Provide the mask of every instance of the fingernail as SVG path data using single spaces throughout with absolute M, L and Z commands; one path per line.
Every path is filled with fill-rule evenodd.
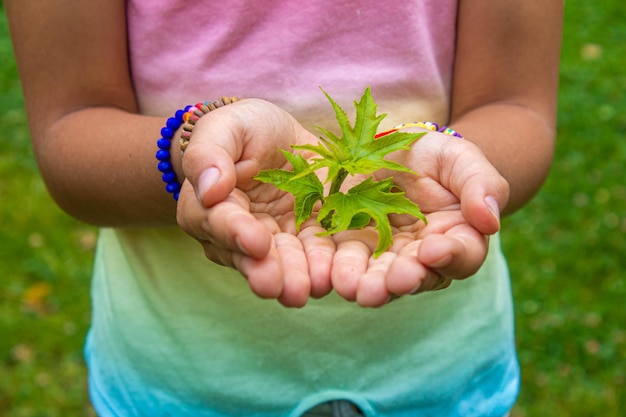
M 431 291 L 435 291 L 440 290 L 446 288 L 451 284 L 452 280 L 449 278 L 448 278 L 441 276 L 437 284 L 431 289 Z
M 211 167 L 202 172 L 198 180 L 197 196 L 200 201 L 204 195 L 219 179 L 220 175 L 220 171 L 215 167 Z
M 241 253 L 242 253 L 247 256 L 249 256 L 250 255 L 243 245 L 241 241 L 239 236 L 236 236 L 235 241 L 237 246 Z
M 448 266 L 452 260 L 452 255 L 447 255 L 445 256 L 439 260 L 428 265 L 429 267 L 434 268 L 442 268 Z
M 421 285 L 422 285 L 422 281 L 420 281 L 409 293 L 410 295 L 414 295 L 417 294 L 420 289 Z
M 499 225 L 500 223 L 500 210 L 499 205 L 495 198 L 491 196 L 487 196 L 485 199 L 485 202 L 488 207 L 494 216 L 498 223 Z
M 386 304 L 388 304 L 397 300 L 401 298 L 403 296 L 392 294 L 387 298 Z

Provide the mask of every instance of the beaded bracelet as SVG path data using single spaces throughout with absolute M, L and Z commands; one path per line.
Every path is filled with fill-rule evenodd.
M 402 129 L 412 127 L 418 127 L 452 136 L 463 139 L 462 135 L 447 126 L 443 126 L 440 128 L 438 124 L 433 122 L 412 122 L 398 125 L 387 131 L 379 133 L 374 137 L 377 138 L 382 137 Z
M 203 103 L 198 103 L 188 109 L 182 116 L 184 122 L 180 140 L 180 149 L 182 155 L 187 147 L 190 141 L 193 128 L 198 120 L 203 116 L 211 111 L 229 104 L 236 102 L 240 100 L 238 97 L 223 97 L 219 100 L 213 101 L 211 102 L 207 101 Z
M 170 160 L 171 156 L 170 149 L 171 145 L 171 141 L 179 127 L 184 123 L 183 116 L 193 106 L 189 105 L 183 109 L 177 110 L 173 117 L 168 118 L 165 125 L 160 131 L 161 137 L 157 141 L 158 150 L 156 153 L 156 159 L 159 161 L 157 167 L 162 174 L 162 180 L 166 185 L 165 190 L 172 195 L 174 200 L 178 200 L 181 185 L 173 169 L 173 166 Z
M 219 107 L 238 101 L 238 97 L 222 97 L 221 100 L 210 102 L 199 103 L 195 105 L 188 105 L 183 109 L 177 110 L 173 117 L 168 118 L 165 125 L 161 130 L 161 136 L 157 141 L 157 145 L 158 149 L 155 156 L 158 161 L 157 169 L 162 173 L 162 180 L 166 185 L 165 190 L 172 195 L 174 200 L 178 201 L 181 185 L 171 164 L 171 141 L 179 128 L 183 125 L 183 131 L 181 132 L 180 147 L 182 154 L 188 145 L 193 127 L 199 118 L 205 114 Z

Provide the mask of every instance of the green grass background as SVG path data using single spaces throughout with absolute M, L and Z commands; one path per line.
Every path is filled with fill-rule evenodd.
M 626 256 L 626 3 L 621 0 L 567 2 L 562 59 L 558 141 L 554 167 L 542 191 L 528 206 L 503 222 L 503 244 L 510 262 L 516 306 L 518 345 L 523 378 L 521 396 L 512 416 L 592 416 L 615 417 L 626 415 Z M 89 320 L 89 280 L 96 230 L 72 219 L 60 211 L 47 195 L 31 151 L 21 95 L 3 8 L 0 4 L 0 197 L 0 417 L 93 416 L 86 394 L 82 347 Z

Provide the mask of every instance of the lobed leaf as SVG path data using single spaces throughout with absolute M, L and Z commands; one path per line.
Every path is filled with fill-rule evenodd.
M 335 111 L 338 122 L 342 132 L 341 138 L 325 129 L 317 127 L 328 138 L 321 138 L 323 145 L 316 149 L 310 147 L 306 148 L 315 152 L 322 156 L 328 162 L 309 169 L 317 169 L 321 167 L 334 167 L 334 173 L 343 167 L 350 175 L 363 174 L 370 174 L 380 169 L 389 169 L 407 172 L 413 172 L 397 163 L 388 163 L 384 158 L 390 153 L 400 150 L 409 150 L 412 143 L 421 137 L 425 133 L 415 133 L 397 132 L 375 140 L 376 132 L 381 122 L 387 114 L 376 115 L 377 106 L 368 87 L 362 96 L 359 102 L 355 102 L 356 114 L 354 128 L 350 123 L 344 110 L 322 89 Z
M 327 197 L 325 202 L 318 214 L 318 221 L 330 215 L 330 226 L 325 234 L 332 234 L 351 229 L 365 227 L 369 222 L 363 224 L 363 214 L 367 215 L 376 224 L 375 228 L 380 236 L 373 257 L 377 257 L 389 248 L 393 242 L 391 225 L 388 218 L 388 214 L 410 214 L 426 222 L 425 217 L 417 205 L 405 197 L 405 193 L 397 188 L 390 179 L 377 182 L 369 178 L 344 193 L 338 192 Z M 355 221 L 355 217 L 360 215 L 362 217 Z M 355 223 L 361 226 L 355 228 Z
M 309 164 L 301 155 L 297 155 L 281 149 L 281 152 L 294 168 L 293 171 L 278 169 L 261 170 L 255 178 L 255 179 L 265 183 L 271 183 L 279 189 L 290 193 L 294 195 L 294 209 L 296 220 L 296 229 L 299 231 L 301 224 L 306 220 L 311 217 L 313 208 L 317 201 L 323 200 L 323 186 L 318 177 L 313 173 L 300 177 L 296 180 L 293 179 L 297 174 L 307 168 Z
M 390 153 L 401 150 L 410 150 L 410 145 L 420 138 L 424 133 L 395 132 L 376 139 L 376 132 L 386 114 L 376 115 L 377 108 L 368 86 L 358 102 L 354 102 L 356 110 L 355 123 L 352 127 L 345 111 L 322 89 L 334 110 L 341 132 L 341 137 L 323 128 L 317 127 L 324 135 L 318 144 L 292 145 L 293 150 L 309 151 L 319 155 L 307 161 L 300 155 L 281 150 L 295 170 L 289 171 L 276 169 L 261 171 L 255 179 L 273 184 L 279 189 L 292 193 L 295 197 L 294 207 L 297 228 L 312 215 L 312 210 L 317 201 L 323 201 L 316 220 L 327 230 L 326 234 L 333 234 L 345 230 L 362 228 L 373 222 L 379 235 L 379 241 L 374 253 L 376 258 L 393 244 L 392 231 L 388 214 L 410 214 L 426 222 L 426 218 L 415 203 L 406 198 L 404 192 L 396 187 L 390 178 L 378 182 L 368 178 L 345 193 L 338 191 L 347 175 L 368 175 L 383 169 L 416 174 L 413 170 L 396 162 L 385 159 Z M 329 170 L 325 183 L 331 182 L 330 195 L 323 197 L 324 187 L 315 172 L 323 168 Z

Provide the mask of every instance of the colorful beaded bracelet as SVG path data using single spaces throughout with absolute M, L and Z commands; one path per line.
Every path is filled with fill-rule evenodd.
M 387 131 L 379 133 L 374 137 L 378 138 L 392 133 L 405 128 L 414 127 L 418 127 L 452 136 L 463 139 L 462 135 L 447 126 L 443 126 L 440 128 L 438 124 L 433 122 L 412 122 L 398 125 Z
M 162 173 L 162 180 L 166 185 L 165 190 L 172 195 L 174 200 L 178 201 L 181 185 L 171 164 L 171 142 L 177 130 L 182 126 L 184 130 L 181 132 L 180 147 L 181 155 L 186 148 L 190 140 L 193 127 L 199 118 L 205 114 L 219 107 L 238 101 L 238 97 L 222 97 L 221 100 L 210 102 L 199 103 L 195 105 L 188 105 L 183 109 L 177 110 L 173 117 L 168 118 L 165 125 L 160 131 L 161 136 L 157 141 L 157 145 L 158 149 L 155 156 L 158 161 L 157 169 Z
M 172 195 L 174 200 L 178 200 L 181 185 L 173 169 L 173 166 L 170 160 L 171 156 L 170 150 L 171 146 L 171 141 L 179 127 L 184 123 L 183 116 L 193 106 L 189 105 L 183 109 L 177 110 L 173 117 L 168 118 L 165 125 L 160 132 L 161 136 L 157 141 L 157 145 L 158 149 L 156 153 L 156 158 L 158 161 L 157 169 L 162 173 L 162 180 L 166 185 L 165 190 Z
M 219 100 L 213 101 L 211 102 L 207 101 L 203 103 L 198 103 L 188 109 L 183 115 L 183 122 L 184 120 L 183 128 L 180 139 L 180 149 L 182 155 L 187 147 L 190 141 L 193 128 L 197 121 L 203 116 L 211 111 L 229 104 L 236 102 L 240 100 L 238 97 L 223 97 Z

